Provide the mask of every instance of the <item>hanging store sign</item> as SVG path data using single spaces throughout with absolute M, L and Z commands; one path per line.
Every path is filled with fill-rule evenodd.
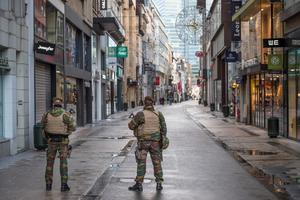
M 283 66 L 283 55 L 281 54 L 276 54 L 272 55 L 268 55 L 268 69 L 271 70 L 282 70 Z
M 289 39 L 289 38 L 285 40 L 287 40 L 286 44 L 287 43 L 289 47 L 300 47 L 300 39 Z
M 116 57 L 117 53 L 116 49 L 118 48 L 115 47 L 108 47 L 108 57 Z
M 236 52 L 228 51 L 226 53 L 225 62 L 236 62 L 238 57 L 237 53 Z
M 241 23 L 240 19 L 237 20 L 232 22 L 232 41 L 240 41 L 241 39 Z M 231 4 L 231 8 L 232 16 L 242 7 L 242 3 L 241 0 L 232 0 Z
M 196 51 L 195 54 L 195 56 L 200 58 L 204 57 L 204 52 L 202 51 Z
M 156 77 L 155 78 L 154 84 L 155 83 L 154 85 L 159 86 L 160 84 L 160 77 L 158 76 Z
M 37 53 L 49 55 L 53 56 L 55 53 L 55 44 L 46 42 L 40 42 L 40 41 L 36 43 L 35 46 L 35 50 Z
M 119 58 L 124 58 L 128 57 L 128 50 L 127 46 L 118 46 L 116 52 L 116 57 Z
M 269 48 L 284 47 L 286 46 L 286 42 L 284 38 L 270 38 L 268 39 L 263 39 L 263 47 L 265 48 Z
M 107 10 L 107 0 L 100 0 L 100 10 Z
M 118 78 L 123 77 L 123 69 L 121 67 L 117 66 L 117 70 L 116 74 Z

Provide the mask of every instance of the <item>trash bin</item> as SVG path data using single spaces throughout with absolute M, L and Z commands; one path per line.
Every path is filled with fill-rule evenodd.
M 131 103 L 131 108 L 135 108 L 135 102 L 133 100 Z
M 206 100 L 204 100 L 203 103 L 204 106 L 206 107 L 208 104 Z
M 199 98 L 198 103 L 200 105 L 202 101 L 201 98 Z
M 215 111 L 215 103 L 210 103 L 210 111 Z
M 124 111 L 127 111 L 128 109 L 128 103 L 124 103 L 124 107 L 123 105 L 124 109 Z
M 276 117 L 272 117 L 268 118 L 268 136 L 271 138 L 276 138 L 279 134 L 279 119 Z
M 223 108 L 223 115 L 224 117 L 228 117 L 229 115 L 229 106 L 228 105 L 224 105 Z
M 43 150 L 47 148 L 47 142 L 43 135 L 42 130 L 43 132 L 42 128 L 42 124 L 40 123 L 38 123 L 34 125 L 34 147 L 39 150 Z

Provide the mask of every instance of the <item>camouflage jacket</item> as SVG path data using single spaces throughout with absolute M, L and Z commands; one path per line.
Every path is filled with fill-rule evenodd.
M 67 133 L 71 134 L 72 132 L 76 130 L 76 124 L 74 119 L 70 113 L 65 111 L 63 108 L 54 108 L 45 113 L 44 114 L 42 118 L 41 122 L 43 129 L 46 126 L 47 122 L 47 118 L 48 114 L 52 114 L 51 115 L 56 117 L 57 116 L 61 116 L 59 115 L 63 114 L 63 124 L 64 122 L 67 126 Z
M 159 121 L 160 125 L 160 132 L 154 133 L 150 135 L 146 135 L 140 134 L 137 133 L 140 126 L 144 123 L 145 123 L 145 116 L 143 111 L 139 111 L 128 124 L 129 129 L 134 131 L 135 136 L 139 139 L 137 140 L 145 140 L 160 141 L 162 137 L 162 136 L 166 136 L 167 132 L 167 128 L 163 114 L 160 112 L 158 112 Z M 144 107 L 144 110 L 149 110 L 154 112 L 154 108 L 152 106 L 150 107 Z

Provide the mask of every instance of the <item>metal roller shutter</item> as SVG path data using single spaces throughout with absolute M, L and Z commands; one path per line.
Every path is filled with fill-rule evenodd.
M 36 122 L 40 122 L 41 119 L 44 112 L 46 112 L 51 106 L 51 66 L 45 65 L 37 64 L 35 70 L 35 92 L 36 118 Z

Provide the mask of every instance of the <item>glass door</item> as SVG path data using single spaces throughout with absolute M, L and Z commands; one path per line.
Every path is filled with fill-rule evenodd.
M 296 78 L 295 51 L 290 51 L 288 54 L 288 129 L 289 137 L 292 138 L 296 139 L 296 135 L 297 135 L 296 131 L 297 127 L 296 120 L 296 95 Z

